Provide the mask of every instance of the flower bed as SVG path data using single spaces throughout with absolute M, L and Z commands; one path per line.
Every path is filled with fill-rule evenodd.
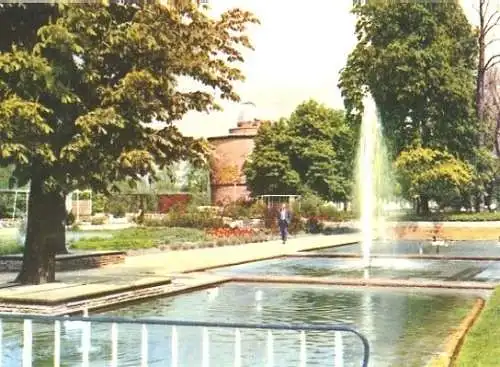
M 222 246 L 230 244 L 239 244 L 255 242 L 261 242 L 269 240 L 273 238 L 268 231 L 262 229 L 252 228 L 240 228 L 221 227 L 209 229 L 205 231 L 207 237 L 215 242 L 217 246 Z

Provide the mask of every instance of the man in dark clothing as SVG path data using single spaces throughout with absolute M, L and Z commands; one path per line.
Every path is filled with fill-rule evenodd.
M 288 228 L 291 222 L 291 213 L 286 204 L 283 204 L 281 208 L 278 213 L 278 221 L 281 237 L 283 244 L 285 244 L 288 236 Z

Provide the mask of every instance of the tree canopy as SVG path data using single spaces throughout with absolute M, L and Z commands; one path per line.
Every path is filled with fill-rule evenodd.
M 339 85 L 345 102 L 348 121 L 355 126 L 359 123 L 362 110 L 362 97 L 367 91 L 372 94 L 379 109 L 391 152 L 394 157 L 407 147 L 419 142 L 422 146 L 448 150 L 463 157 L 470 157 L 477 142 L 477 124 L 475 120 L 474 107 L 475 72 L 477 53 L 476 35 L 457 1 L 375 1 L 366 5 L 354 7 L 354 12 L 357 16 L 356 32 L 358 43 L 348 58 L 346 66 L 342 71 Z
M 255 148 L 246 164 L 245 173 L 248 184 L 253 194 L 291 194 L 311 192 L 327 200 L 346 200 L 350 194 L 352 183 L 354 148 L 352 132 L 346 125 L 343 112 L 329 108 L 315 101 L 311 100 L 300 104 L 288 119 L 283 119 L 273 124 L 264 124 L 260 129 L 255 141 Z
M 474 175 L 473 168 L 468 164 L 456 158 L 449 153 L 428 148 L 417 147 L 406 150 L 401 153 L 395 163 L 396 172 L 401 186 L 401 192 L 404 197 L 411 201 L 417 199 L 420 206 L 421 211 L 425 213 L 428 209 L 427 204 L 429 200 L 433 200 L 441 206 L 450 205 L 453 201 L 461 198 L 468 190 L 473 183 Z
M 215 20 L 188 3 L 176 8 L 150 3 L 139 6 L 106 5 L 94 3 L 79 5 L 5 5 L 0 8 L 0 20 L 3 29 L 0 42 L 0 165 L 15 165 L 14 174 L 20 185 L 30 182 L 29 216 L 23 269 L 18 280 L 24 282 L 39 282 L 53 279 L 53 271 L 49 271 L 54 233 L 60 233 L 64 216 L 64 194 L 74 189 L 87 188 L 105 192 L 113 182 L 150 174 L 176 160 L 203 161 L 206 150 L 205 142 L 182 135 L 173 123 L 192 110 L 207 112 L 218 108 L 218 99 L 238 100 L 233 83 L 244 78 L 237 63 L 243 61 L 242 50 L 252 47 L 245 33 L 248 25 L 258 21 L 251 13 L 237 9 L 230 10 Z M 187 77 L 199 82 L 200 88 L 196 90 L 181 90 L 176 86 L 179 77 Z M 157 121 L 163 122 L 159 129 L 151 124 Z M 52 210 L 56 213 L 48 219 L 46 213 Z

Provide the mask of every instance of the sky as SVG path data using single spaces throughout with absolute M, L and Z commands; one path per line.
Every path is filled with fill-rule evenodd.
M 290 115 L 298 104 L 309 99 L 314 99 L 334 108 L 343 108 L 343 102 L 337 85 L 340 71 L 345 64 L 348 55 L 357 42 L 354 34 L 355 18 L 350 12 L 353 0 L 310 0 L 306 1 L 289 0 L 208 0 L 211 14 L 216 15 L 230 8 L 238 7 L 253 12 L 259 19 L 261 24 L 250 28 L 249 35 L 256 50 L 245 52 L 245 62 L 240 66 L 247 79 L 238 85 L 237 90 L 243 102 L 253 102 L 256 106 L 254 112 L 255 118 L 273 120 Z M 222 111 L 208 114 L 192 112 L 187 115 L 177 125 L 184 134 L 199 137 L 226 135 L 229 128 L 234 127 L 243 108 L 240 104 L 224 102 Z M 461 0 L 465 12 L 473 24 L 477 24 L 477 12 L 473 9 L 478 0 Z M 498 7 L 500 0 L 489 0 Z

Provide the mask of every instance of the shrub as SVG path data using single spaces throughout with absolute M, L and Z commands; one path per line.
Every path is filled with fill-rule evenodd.
M 93 214 L 98 213 L 104 213 L 106 207 L 109 200 L 108 199 L 105 195 L 101 194 L 94 194 L 92 202 L 92 210 Z
M 238 201 L 227 204 L 229 205 L 224 206 L 223 213 L 224 216 L 229 217 L 233 219 L 245 219 L 250 217 L 250 210 L 252 203 L 247 201 L 242 200 L 238 200 Z
M 67 213 L 66 221 L 66 225 L 70 226 L 74 224 L 76 219 L 75 216 L 72 211 L 71 211 Z
M 321 233 L 323 230 L 324 225 L 321 221 L 319 217 L 315 216 L 317 217 L 312 217 L 308 218 L 306 225 L 306 229 L 308 233 L 317 234 L 317 233 Z
M 91 218 L 91 225 L 102 225 L 106 223 L 107 219 L 105 216 L 95 216 Z
M 127 210 L 129 207 L 129 203 L 120 196 L 114 196 L 109 198 L 109 200 L 105 209 L 106 212 L 111 214 L 116 218 L 121 218 L 125 217 Z
M 319 216 L 320 214 L 320 208 L 323 204 L 323 200 L 320 198 L 316 196 L 311 194 L 306 194 L 300 201 L 300 213 L 305 217 Z
M 199 211 L 195 208 L 189 208 L 185 211 L 179 210 L 174 210 L 167 214 L 159 216 L 145 216 L 142 224 L 147 227 L 172 227 L 195 228 L 200 229 L 222 227 L 223 225 L 223 219 L 220 217 L 208 211 Z
M 486 221 L 500 221 L 500 212 L 482 212 L 480 213 L 431 213 L 427 215 L 407 214 L 392 216 L 388 219 L 400 221 L 421 221 L 425 222 L 436 221 L 449 221 L 453 222 L 460 221 L 469 221 L 473 222 Z

